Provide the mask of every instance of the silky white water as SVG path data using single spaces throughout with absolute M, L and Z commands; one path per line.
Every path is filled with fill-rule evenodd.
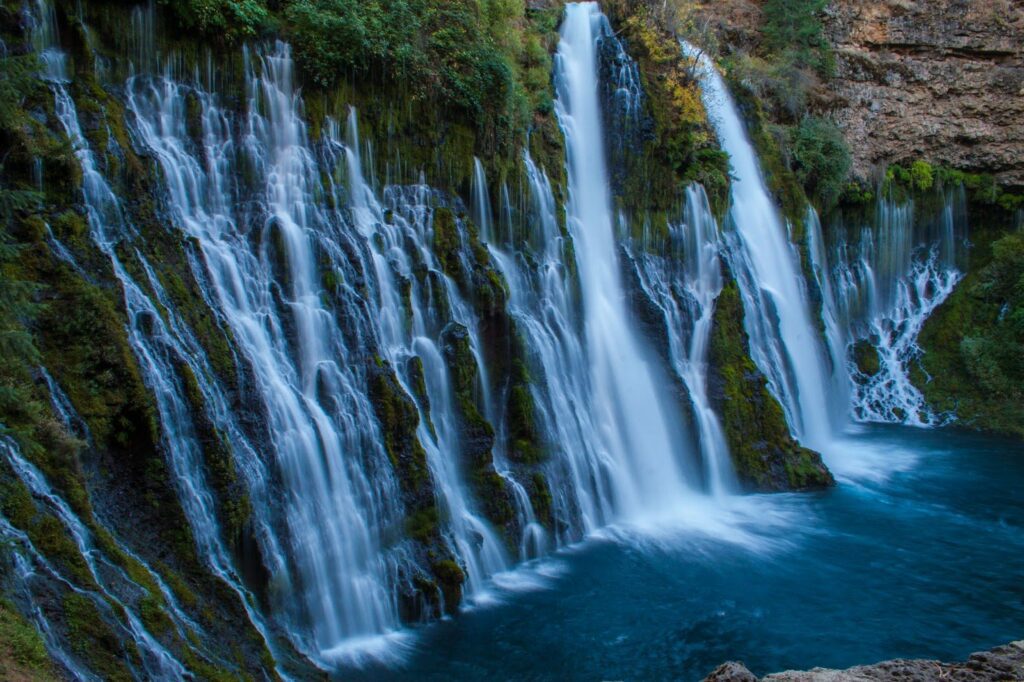
M 829 445 L 852 401 L 856 418 L 932 423 L 908 379 L 920 326 L 957 280 L 943 241 L 909 241 L 902 207 L 886 208 L 878 235 L 842 247 L 826 243 L 812 214 L 808 224 L 830 355 L 826 356 L 785 224 L 772 203 L 736 112 L 710 62 L 699 60 L 709 110 L 736 176 L 726 234 L 721 236 L 701 187 L 687 188 L 682 213 L 670 221 L 664 250 L 633 242 L 613 208 L 614 150 L 644 113 L 639 71 L 594 2 L 567 5 L 555 62 L 556 112 L 567 142 L 568 202 L 559 206 L 546 172 L 524 151 L 524 176 L 489 186 L 484 159 L 472 159 L 468 197 L 461 198 L 419 182 L 389 185 L 390 176 L 415 177 L 395 159 L 381 184 L 355 109 L 342 109 L 311 134 L 288 45 L 256 45 L 246 51 L 239 92 L 218 87 L 212 60 L 192 74 L 154 48 L 154 10 L 135 8 L 127 42 L 133 68 L 123 87 L 131 145 L 153 167 L 160 226 L 137 227 L 101 152 L 92 148 L 73 100 L 51 6 L 39 1 L 35 44 L 55 96 L 55 114 L 83 170 L 83 197 L 93 245 L 108 259 L 123 298 L 129 342 L 158 410 L 161 446 L 202 562 L 234 592 L 275 655 L 292 648 L 324 668 L 395 657 L 410 638 L 404 623 L 457 605 L 426 603 L 424 584 L 437 560 L 453 560 L 464 574 L 462 606 L 491 605 L 502 586 L 538 582 L 515 566 L 593 535 L 637 542 L 635 530 L 698 528 L 719 538 L 752 543 L 744 526 L 760 499 L 731 496 L 736 484 L 726 440 L 708 392 L 708 352 L 715 301 L 723 286 L 722 255 L 741 284 L 754 357 L 779 397 L 795 434 L 812 446 Z M 491 266 L 501 274 L 536 413 L 540 462 L 517 462 L 506 422 L 510 388 L 487 358 L 494 356 L 471 287 L 456 274 Z M 422 505 L 437 511 L 437 537 L 427 549 L 412 536 L 397 455 L 388 451 L 373 385 L 383 375 L 415 406 L 415 439 L 426 457 Z M 236 376 L 226 376 L 165 287 L 165 267 L 147 258 L 147 230 L 164 228 L 182 242 L 186 275 L 199 289 L 200 306 L 223 334 Z M 207 468 L 200 432 L 209 425 L 222 439 L 253 509 L 245 530 L 258 549 L 240 559 Z M 112 603 L 126 608 L 122 634 L 142 652 L 136 675 L 148 678 L 182 678 L 183 667 L 139 620 L 135 604 L 121 595 L 96 554 L 88 565 Z M 68 530 L 83 556 L 97 552 L 89 530 L 30 463 L 4 441 L 4 461 Z M 471 401 L 494 430 L 493 442 L 467 444 L 455 382 L 461 369 L 472 370 Z M 471 445 L 508 500 L 511 521 L 493 523 L 466 459 Z M 0 533 L 17 546 L 26 603 L 39 584 L 30 574 L 59 575 L 15 528 L 0 524 Z M 859 337 L 873 340 L 886 371 L 866 383 L 849 367 L 848 347 Z M 40 370 L 64 428 L 88 441 L 88 428 L 54 378 Z M 439 209 L 454 216 L 457 263 L 444 263 L 434 249 Z M 158 584 L 178 633 L 201 632 L 139 555 L 121 546 Z M 640 292 L 653 304 L 665 332 L 651 339 L 630 305 Z M 267 571 L 265 594 L 251 594 L 240 565 L 251 559 Z M 87 277 L 74 252 L 47 231 L 54 256 Z M 73 675 L 90 674 L 48 634 L 47 643 Z M 452 367 L 453 342 L 465 342 L 473 368 Z M 628 125 L 608 131 L 606 105 Z
M 750 336 L 752 357 L 768 378 L 772 390 L 784 407 L 790 427 L 802 442 L 827 454 L 828 445 L 844 421 L 846 406 L 836 405 L 828 390 L 831 380 L 801 274 L 798 255 L 788 238 L 788 230 L 765 184 L 759 162 L 731 96 L 711 60 L 694 46 L 683 43 L 683 54 L 692 60 L 702 87 L 702 98 L 723 149 L 729 154 L 732 180 L 728 223 L 735 236 L 735 248 L 730 250 L 729 261 L 740 285 L 745 308 L 745 325 Z
M 736 484 L 729 450 L 721 424 L 708 395 L 708 355 L 716 300 L 723 286 L 718 228 L 702 187 L 695 185 L 687 188 L 683 219 L 668 225 L 667 244 L 654 248 L 641 244 L 632 255 L 640 283 L 650 300 L 656 304 L 663 318 L 672 367 L 685 386 L 693 406 L 693 412 L 699 443 L 705 488 L 719 499 L 735 490 Z
M 842 224 L 830 226 L 830 240 L 825 238 L 817 214 L 812 209 L 807 216 L 810 255 L 822 297 L 822 313 L 826 328 L 826 338 L 835 370 L 833 390 L 848 398 L 854 418 L 861 421 L 893 422 L 919 426 L 942 424 L 950 417 L 932 412 L 910 375 L 921 358 L 917 338 L 930 315 L 948 297 L 961 277 L 959 267 L 967 230 L 963 188 L 942 190 L 937 213 L 924 215 L 911 201 L 897 202 L 883 196 L 878 201 L 872 225 Z M 863 374 L 852 358 L 852 345 L 858 341 L 877 356 L 878 371 L 872 375 Z
M 598 94 L 597 39 L 607 31 L 607 22 L 595 3 L 568 4 L 555 63 L 556 111 L 565 134 L 569 183 L 568 227 L 576 249 L 584 316 L 585 339 L 589 376 L 592 387 L 590 409 L 602 441 L 617 513 L 627 518 L 669 514 L 683 505 L 692 492 L 682 474 L 683 440 L 669 414 L 668 400 L 662 387 L 667 383 L 649 360 L 650 355 L 631 326 L 623 301 L 624 293 L 616 247 L 608 176 L 604 155 L 604 140 Z

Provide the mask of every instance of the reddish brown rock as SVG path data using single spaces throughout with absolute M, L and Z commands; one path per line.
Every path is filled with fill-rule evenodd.
M 833 0 L 826 11 L 825 27 L 836 56 L 836 75 L 827 85 L 831 97 L 822 103 L 846 135 L 853 154 L 855 175 L 867 179 L 882 164 L 920 159 L 973 172 L 992 173 L 1002 185 L 1024 186 L 1024 4 L 1016 0 Z

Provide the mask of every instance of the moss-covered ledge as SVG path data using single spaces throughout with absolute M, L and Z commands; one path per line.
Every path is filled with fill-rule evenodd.
M 834 479 L 823 463 L 819 454 L 798 444 L 790 434 L 782 408 L 768 390 L 767 382 L 750 357 L 748 336 L 743 326 L 744 311 L 738 285 L 731 281 L 723 289 L 716 303 L 710 347 L 709 395 L 716 411 L 720 414 L 736 472 L 742 486 L 745 490 L 760 492 L 799 491 L 821 489 L 834 485 Z

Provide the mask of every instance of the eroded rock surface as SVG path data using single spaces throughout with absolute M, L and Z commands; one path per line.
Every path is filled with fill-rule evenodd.
M 908 660 L 900 659 L 842 670 L 817 668 L 807 671 L 789 671 L 767 675 L 759 680 L 763 682 L 928 682 L 935 680 L 949 680 L 953 682 L 1024 681 L 1024 641 L 1017 641 L 988 651 L 972 654 L 966 662 L 956 663 L 945 663 L 933 660 Z M 741 663 L 729 662 L 720 666 L 706 678 L 704 682 L 758 682 L 758 678 Z
M 826 84 L 830 95 L 824 106 L 844 132 L 853 154 L 855 175 L 868 179 L 877 167 L 888 162 L 908 162 L 919 159 L 974 172 L 992 173 L 1001 184 L 1024 186 L 1024 4 L 1016 0 L 834 0 L 826 10 L 825 29 L 836 55 L 836 76 Z
M 1011 0 L 831 0 L 823 16 L 824 30 L 835 54 L 835 76 L 813 87 L 811 108 L 832 118 L 841 128 L 852 150 L 854 176 L 868 181 L 886 163 L 908 163 L 919 159 L 971 172 L 990 173 L 1003 185 L 1024 186 L 1024 2 Z M 758 51 L 763 20 L 762 0 L 699 0 L 701 20 L 718 36 L 722 52 Z

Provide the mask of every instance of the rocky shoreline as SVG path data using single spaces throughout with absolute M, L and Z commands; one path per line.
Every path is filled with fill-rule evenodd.
M 876 682 L 884 681 L 921 682 L 933 680 L 951 680 L 957 682 L 1006 681 L 1024 681 L 1024 639 L 983 652 L 974 653 L 964 662 L 946 663 L 935 660 L 913 659 L 898 659 L 840 670 L 820 668 L 814 668 L 808 671 L 788 671 L 770 674 L 760 679 L 740 662 L 728 662 L 720 666 L 705 678 L 704 682 Z

